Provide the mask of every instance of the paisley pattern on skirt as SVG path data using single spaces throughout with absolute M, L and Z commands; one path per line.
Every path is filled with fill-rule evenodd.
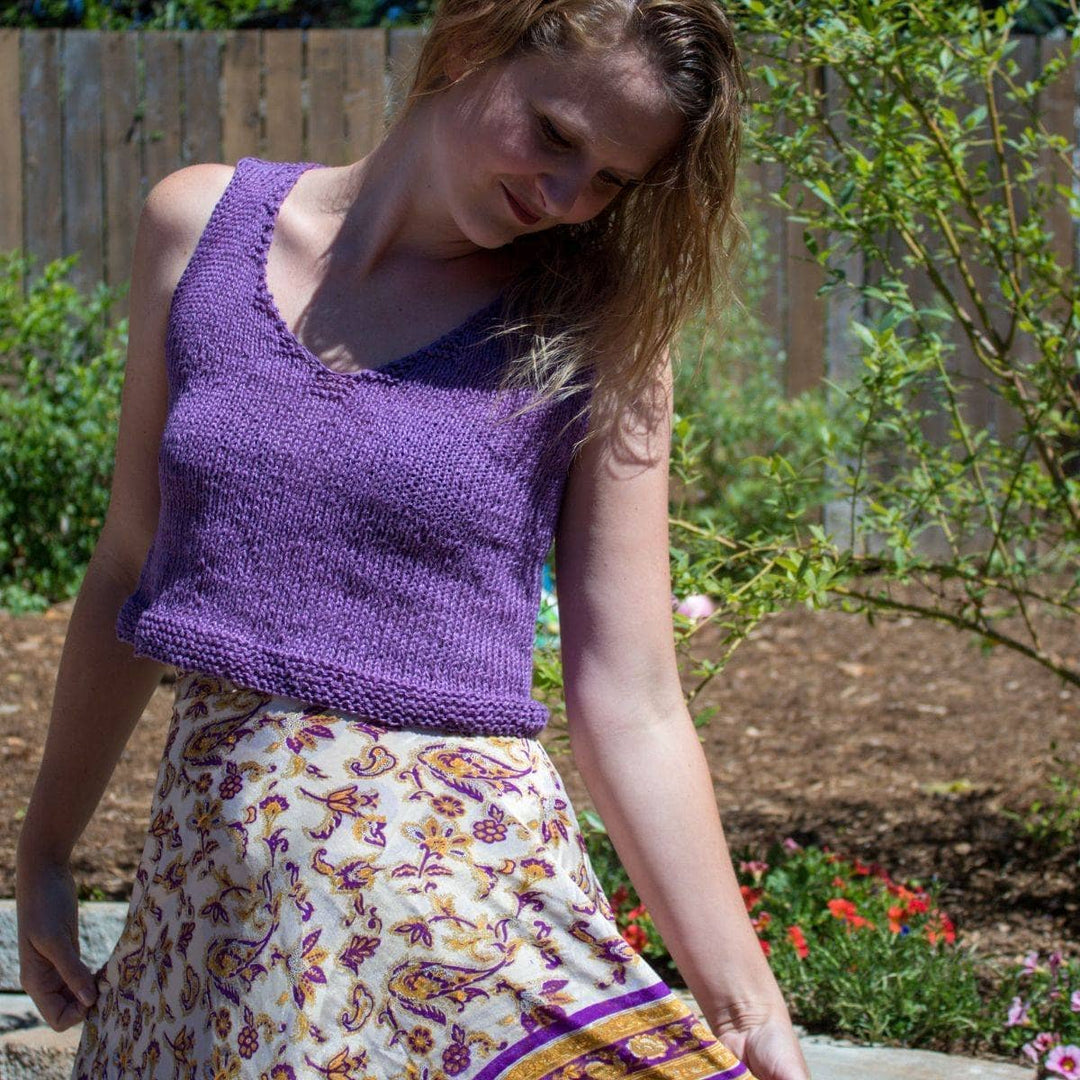
M 121 938 L 97 973 L 98 997 L 84 1019 L 71 1080 L 616 1080 L 754 1080 L 746 1068 L 622 938 L 591 864 L 563 780 L 537 738 L 454 734 L 436 729 L 390 728 L 359 716 L 249 689 L 213 675 L 181 671 L 143 850 Z

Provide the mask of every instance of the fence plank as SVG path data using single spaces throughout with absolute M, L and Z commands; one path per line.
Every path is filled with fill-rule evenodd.
M 172 31 L 147 31 L 142 33 L 146 75 L 145 90 L 145 125 L 143 129 L 144 145 L 144 195 L 161 179 L 182 167 L 180 116 L 180 69 L 179 33 Z
M 343 103 L 345 118 L 345 131 L 342 160 L 350 163 L 367 155 L 383 136 L 385 120 L 385 74 L 387 61 L 386 32 L 378 29 L 345 29 L 340 31 L 344 44 L 344 72 Z
M 987 421 L 995 435 L 1007 444 L 1012 442 L 1022 429 L 1022 418 L 1019 412 L 1002 397 L 996 385 L 992 394 L 988 393 Z M 1038 38 L 1034 35 L 1020 35 L 1018 39 L 1018 47 L 1013 55 L 1020 69 L 1013 80 L 1020 86 L 1035 78 L 1042 69 Z M 1012 351 L 1014 364 L 1025 365 L 1037 362 L 1039 350 L 1030 334 L 1017 327 Z M 1019 140 L 1030 119 L 1021 108 L 1013 108 L 1003 117 L 1004 139 Z M 1026 182 L 1015 188 L 1017 223 L 1022 225 L 1031 210 L 1025 192 Z M 1007 308 L 997 279 L 992 294 L 992 306 L 1001 311 L 1003 329 L 1006 325 Z M 1045 219 L 1048 227 L 1053 224 L 1052 212 Z M 1011 177 L 1015 181 L 1016 169 L 1010 168 Z
M 299 161 L 306 157 L 303 134 L 302 89 L 303 59 L 303 31 L 298 29 L 264 30 L 262 36 L 265 67 L 266 103 L 265 121 L 266 133 L 265 148 L 261 154 L 268 160 L 281 161 Z
M 122 31 L 102 31 L 102 115 L 104 150 L 103 171 L 105 217 L 105 278 L 110 285 L 122 284 L 130 280 L 132 248 L 141 204 L 140 196 L 142 169 L 136 57 L 137 35 Z M 125 294 L 112 309 L 111 316 L 113 323 L 128 314 L 128 298 Z
M 243 156 L 258 156 L 262 153 L 261 144 L 259 59 L 261 31 L 225 31 L 222 64 L 222 80 L 224 100 L 223 121 L 223 156 L 226 163 L 234 164 Z
M 787 347 L 786 395 L 793 397 L 819 384 L 824 374 L 826 303 L 816 295 L 825 278 L 824 272 L 808 251 L 803 237 L 804 225 L 788 219 L 786 223 L 786 244 L 787 320 L 785 339 Z M 816 209 L 821 207 L 820 198 L 796 181 L 793 185 L 791 199 L 797 200 L 799 190 L 803 194 L 806 206 Z M 818 92 L 823 92 L 823 72 L 816 66 L 808 76 Z M 790 117 L 784 117 L 784 128 L 788 134 L 793 134 Z
M 345 132 L 343 107 L 344 91 L 344 51 L 342 37 L 336 29 L 312 29 L 307 33 L 309 82 L 308 142 L 306 154 L 309 159 L 332 165 L 343 164 L 342 155 Z
M 30 277 L 38 277 L 48 262 L 62 255 L 62 141 L 56 134 L 62 131 L 60 105 L 59 32 L 52 28 L 22 34 L 22 69 L 25 73 L 23 141 L 24 157 L 23 169 L 25 200 L 25 252 L 31 260 Z
M 841 397 L 844 390 L 834 388 L 833 383 L 842 388 L 858 382 L 862 369 L 862 344 L 852 331 L 852 320 L 863 321 L 863 301 L 857 286 L 864 284 L 866 271 L 864 252 L 857 246 L 851 249 L 842 263 L 833 262 L 844 271 L 846 284 L 839 285 L 828 294 L 825 303 L 825 375 L 830 385 L 825 386 L 825 395 L 830 400 Z M 850 105 L 851 90 L 835 71 L 827 68 L 824 72 L 825 109 L 843 144 L 872 155 L 864 139 L 849 125 L 848 116 L 859 111 Z M 851 524 L 865 515 L 865 502 L 862 496 L 856 498 L 853 515 L 851 498 L 841 496 L 822 507 L 822 524 L 840 546 L 850 548 L 856 542 Z M 877 552 L 882 544 L 882 537 L 867 535 L 858 554 Z M 832 487 L 838 488 L 838 470 L 826 465 L 823 476 Z M 859 464 L 853 455 L 841 457 L 840 464 L 853 472 Z M 848 243 L 848 237 L 830 233 L 825 241 L 830 247 L 835 243 Z
M 64 72 L 62 103 L 63 130 L 63 195 L 66 212 L 62 216 L 64 254 L 77 253 L 79 257 L 71 273 L 71 281 L 80 291 L 89 292 L 104 276 L 104 221 L 102 163 L 102 121 L 99 95 L 94 90 L 102 84 L 101 36 L 92 30 L 68 29 L 62 35 L 61 67 Z
M 217 31 L 194 31 L 181 34 L 181 66 L 184 88 L 182 158 L 184 165 L 223 161 L 222 138 L 222 125 L 219 94 L 219 82 L 221 75 L 221 50 Z
M 1030 209 L 1025 192 L 1026 183 L 1017 184 L 1017 168 L 1009 148 L 1009 141 L 1019 140 L 1029 120 L 1025 107 L 1007 101 L 1005 83 L 1000 79 L 995 82 L 995 99 L 999 102 L 1007 179 L 1012 187 L 1014 218 L 1018 227 L 1023 225 Z M 970 414 L 976 430 L 983 425 L 999 437 L 1003 421 L 1014 432 L 1020 425 L 1020 418 L 1001 397 L 996 382 L 980 367 L 973 369 L 973 373 L 980 381 L 979 389 L 969 395 Z M 985 265 L 987 288 L 987 299 L 993 324 L 998 333 L 1004 336 L 1010 332 L 1011 312 L 1001 287 L 1001 271 Z M 1017 75 L 1011 77 L 1021 86 L 1036 77 L 1040 64 L 1037 36 L 1029 34 L 1017 34 L 1014 39 L 1016 48 L 1010 56 L 1018 65 Z M 1016 327 L 1013 331 L 1010 363 L 1019 364 L 1035 360 L 1037 349 L 1029 334 Z M 1000 162 L 995 169 L 995 177 L 1002 179 Z M 995 201 L 1002 202 L 1003 189 Z M 1006 413 L 1013 413 L 1011 420 Z
M 392 28 L 388 31 L 386 93 L 388 118 L 396 114 L 406 98 L 424 37 L 424 31 L 419 28 L 406 28 Z
M 12 28 L 0 30 L 0 147 L 5 148 L 0 158 L 0 205 L 6 209 L 0 217 L 0 251 L 8 252 L 23 248 L 23 205 L 20 103 L 20 30 Z
M 783 179 L 783 165 L 773 161 L 759 162 L 750 159 L 749 154 L 744 151 L 742 168 L 747 182 L 748 209 L 760 219 L 762 240 L 761 254 L 770 266 L 763 286 L 756 314 L 771 332 L 781 348 L 786 349 L 784 298 L 786 294 L 786 233 L 783 211 L 770 197 L 779 190 Z M 769 90 L 757 73 L 759 67 L 767 65 L 770 55 L 778 46 L 774 36 L 770 34 L 757 43 L 750 41 L 743 46 L 744 55 L 751 61 L 746 66 L 752 102 L 764 100 Z
M 1040 42 L 1040 58 L 1044 67 L 1052 60 L 1065 59 L 1064 70 L 1041 92 L 1036 111 L 1049 132 L 1064 137 L 1066 148 L 1058 152 L 1043 150 L 1040 155 L 1041 182 L 1051 185 L 1058 185 L 1075 196 L 1078 192 L 1078 181 L 1074 178 L 1071 167 L 1080 138 L 1076 125 L 1080 103 L 1080 59 L 1069 61 L 1070 43 L 1066 40 L 1051 40 L 1043 38 Z M 1051 251 L 1063 274 L 1080 274 L 1080 220 L 1074 219 L 1066 197 L 1056 192 L 1046 215 L 1047 228 L 1052 234 Z M 1046 310 L 1046 316 L 1063 328 L 1070 315 L 1070 299 L 1067 289 L 1063 289 Z M 1067 475 L 1075 476 L 1080 468 L 1080 456 L 1064 463 Z M 1080 450 L 1078 440 L 1074 439 L 1059 448 L 1063 454 Z M 1074 372 L 1070 379 L 1073 389 L 1080 391 L 1080 372 Z M 1075 407 L 1067 405 L 1075 419 Z M 1016 415 L 1016 410 L 1009 408 L 1010 415 Z
M 1068 148 L 1058 153 L 1043 151 L 1040 156 L 1040 166 L 1044 171 L 1041 178 L 1044 183 L 1063 185 L 1068 191 L 1073 185 L 1069 156 L 1080 140 L 1076 124 L 1078 101 L 1077 89 L 1080 85 L 1080 58 L 1067 63 L 1058 77 L 1043 90 L 1038 101 L 1038 115 L 1050 133 L 1059 135 L 1065 139 Z M 1053 250 L 1059 264 L 1065 269 L 1080 268 L 1077 256 L 1080 251 L 1080 221 L 1071 216 L 1067 200 L 1056 194 L 1047 214 L 1047 222 L 1053 233 Z M 1053 58 L 1068 58 L 1071 44 L 1065 40 L 1051 40 L 1044 38 L 1040 42 L 1041 69 Z M 1068 317 L 1068 301 L 1063 295 L 1055 307 L 1056 317 Z

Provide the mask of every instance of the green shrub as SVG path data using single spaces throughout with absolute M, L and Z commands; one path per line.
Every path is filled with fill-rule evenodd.
M 749 911 L 792 1009 L 809 1028 L 841 1032 L 860 1041 L 916 1045 L 948 1051 L 971 1046 L 978 1038 L 982 1010 L 974 954 L 955 945 L 955 927 L 937 903 L 941 883 L 895 882 L 882 868 L 843 858 L 825 849 L 802 847 L 790 841 L 772 846 L 763 859 L 755 859 L 749 851 L 733 854 Z
M 942 882 L 895 881 L 884 869 L 813 846 L 802 847 L 789 837 L 760 856 L 746 848 L 733 850 L 732 859 L 746 908 L 794 1019 L 809 1030 L 862 1041 L 924 1048 L 947 1052 L 1021 1054 L 1035 1061 L 1033 1042 L 1038 1032 L 1050 1032 L 1037 1047 L 1044 1058 L 1051 1046 L 1080 1039 L 1080 966 L 1075 972 L 1053 953 L 1047 968 L 1038 968 L 1032 960 L 1004 971 L 993 961 L 982 961 L 970 947 L 958 946 L 953 922 L 938 904 Z M 672 986 L 684 985 L 652 920 L 620 862 L 600 818 L 593 811 L 581 811 L 577 817 L 593 869 L 612 905 L 622 937 Z
M 45 609 L 50 603 L 75 595 L 100 532 L 109 500 L 126 344 L 127 320 L 110 329 L 103 316 L 120 293 L 100 285 L 88 299 L 63 278 L 77 259 L 75 255 L 49 264 L 23 297 L 18 278 L 29 277 L 29 262 L 20 255 L 8 253 L 0 263 L 0 455 L 0 607 L 16 612 Z

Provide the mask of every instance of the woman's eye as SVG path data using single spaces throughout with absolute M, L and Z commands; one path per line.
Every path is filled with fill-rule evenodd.
M 540 128 L 548 142 L 560 148 L 569 148 L 572 144 L 560 135 L 548 118 L 539 116 Z M 626 188 L 630 186 L 630 182 L 624 182 L 610 173 L 602 173 L 599 178 L 607 185 L 619 188 Z
M 549 120 L 545 116 L 541 120 L 541 128 L 548 141 L 558 146 L 565 147 L 570 145 L 556 130 Z

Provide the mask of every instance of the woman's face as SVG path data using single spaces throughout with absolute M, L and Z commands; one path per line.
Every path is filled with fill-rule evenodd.
M 590 220 L 620 194 L 622 187 L 640 179 L 673 146 L 683 130 L 683 119 L 668 100 L 662 83 L 639 51 L 625 48 L 570 54 L 554 60 L 535 53 L 488 66 L 459 81 L 436 98 L 435 151 L 437 176 L 432 177 L 462 234 L 480 247 L 497 248 L 523 234 Z

